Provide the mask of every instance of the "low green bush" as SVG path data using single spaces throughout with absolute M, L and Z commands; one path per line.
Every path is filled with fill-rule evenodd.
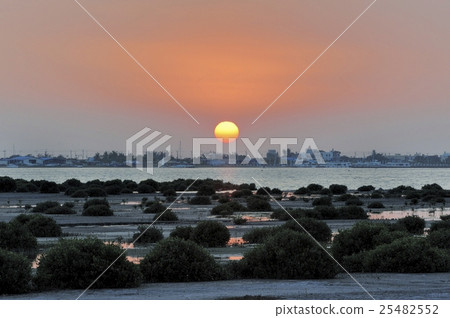
M 231 193 L 231 196 L 234 198 L 248 197 L 253 195 L 253 194 L 252 190 L 248 189 L 240 189 L 242 190 L 237 190 Z
M 246 207 L 235 201 L 231 201 L 215 206 L 211 211 L 211 215 L 220 215 L 224 216 L 227 215 L 231 215 L 235 212 L 247 211 L 246 210 L 248 209 Z
M 332 206 L 332 199 L 329 197 L 321 197 L 313 200 L 312 205 L 315 206 Z
M 153 186 L 146 184 L 142 184 L 140 183 L 137 187 L 136 189 L 138 193 L 155 193 L 156 191 L 156 190 Z
M 83 216 L 113 216 L 114 214 L 112 210 L 107 206 L 102 204 L 97 204 L 99 205 L 91 205 L 84 209 L 82 213 Z
M 252 197 L 247 197 L 247 209 L 250 211 L 272 211 L 272 209 L 270 203 L 265 199 L 259 196 L 250 196 Z
M 5 176 L 6 177 L 0 177 L 0 192 L 13 192 L 15 191 L 17 187 L 16 182 L 15 180 L 9 177 Z
M 332 248 L 333 255 L 338 261 L 342 261 L 343 257 L 369 250 L 374 249 L 377 245 L 391 243 L 393 240 L 399 238 L 396 236 L 388 235 L 391 230 L 389 225 L 384 223 L 373 223 L 365 221 L 367 222 L 357 222 L 352 228 L 341 231 L 334 238 Z
M 343 185 L 335 184 L 333 184 L 329 186 L 329 189 L 333 195 L 336 195 L 345 194 L 348 190 L 347 186 Z
M 62 206 L 70 208 L 74 208 L 75 207 L 75 203 L 73 202 L 64 202 Z
M 22 252 L 26 253 L 35 251 L 37 247 L 37 242 L 36 238 L 30 231 L 27 227 L 15 222 L 10 223 L 0 222 L 0 248 L 12 251 Z
M 205 247 L 225 247 L 230 238 L 230 233 L 227 227 L 223 223 L 216 221 L 202 221 L 194 228 L 191 239 L 198 244 Z
M 338 217 L 339 215 L 337 209 L 333 206 L 319 206 L 321 205 L 317 206 L 314 209 L 320 217 L 315 217 L 313 218 L 320 219 L 334 219 Z
M 25 257 L 21 255 L 2 249 L 0 249 L 0 294 L 16 294 L 28 292 L 30 290 L 31 274 L 31 264 L 29 260 Z
M 414 215 L 415 216 L 407 216 L 397 221 L 397 225 L 399 228 L 403 228 L 410 233 L 420 235 L 424 233 L 425 224 L 425 220 L 419 217 Z
M 443 220 L 441 221 L 433 222 L 430 227 L 430 232 L 432 232 L 443 229 L 450 229 L 450 220 Z
M 90 199 L 86 201 L 83 206 L 83 209 L 86 209 L 91 206 L 102 205 L 109 207 L 111 207 L 110 206 L 109 202 L 105 199 Z
M 305 188 L 307 189 L 309 193 L 319 193 L 323 188 L 323 186 L 318 184 L 310 184 Z
M 62 235 L 62 231 L 60 226 L 52 218 L 37 214 L 29 215 L 31 214 L 20 214 L 11 221 L 11 223 L 17 223 L 28 228 L 28 229 L 34 236 L 39 237 L 58 237 Z
M 166 188 L 162 190 L 161 189 L 161 194 L 162 192 L 163 196 L 168 197 L 176 196 L 176 190 L 173 188 Z
M 447 251 L 433 247 L 429 243 L 425 238 L 415 237 L 406 237 L 396 240 L 389 244 L 381 245 L 370 251 L 366 252 L 363 258 L 363 267 L 365 272 L 383 272 L 406 273 L 419 273 L 446 272 L 450 271 L 450 255 Z
M 170 237 L 184 239 L 184 240 L 188 240 L 191 238 L 193 231 L 194 228 L 190 226 L 178 226 L 170 233 Z
M 36 204 L 36 206 L 31 210 L 34 212 L 45 213 L 45 211 L 51 208 L 55 207 L 59 207 L 60 205 L 58 202 L 54 201 L 44 201 L 46 202 L 41 202 Z
M 370 209 L 380 209 L 385 208 L 384 204 L 382 202 L 376 201 L 377 202 L 373 202 L 369 203 L 367 207 Z
M 242 277 L 251 278 L 278 279 L 316 279 L 333 278 L 337 273 L 337 269 L 333 260 L 307 235 L 290 230 L 284 230 L 276 233 L 268 238 L 263 244 L 258 246 L 244 254 L 244 258 L 240 262 L 240 269 Z
M 85 190 L 89 197 L 106 197 L 107 195 L 106 191 L 102 188 L 96 187 L 86 188 Z
M 194 205 L 208 205 L 212 204 L 209 196 L 195 196 L 191 198 L 190 197 L 189 204 Z
M 71 194 L 70 194 L 72 198 L 85 198 L 89 196 L 87 192 L 84 190 L 76 190 L 76 191 Z
M 224 278 L 224 274 L 222 269 L 215 261 L 213 257 L 203 248 L 191 241 L 188 241 L 177 238 L 169 238 L 158 243 L 152 251 L 144 257 L 140 265 L 141 271 L 146 282 L 181 282 L 204 281 L 212 281 L 219 280 Z
M 340 207 L 338 210 L 338 218 L 347 219 L 367 219 L 368 217 L 367 213 L 365 212 L 363 208 L 356 206 L 346 206 L 344 207 Z
M 345 201 L 345 205 L 350 206 L 362 206 L 364 204 L 363 201 L 360 200 L 360 198 L 356 197 L 352 198 L 349 198 L 349 199 Z
M 305 187 L 301 187 L 295 191 L 294 190 L 294 194 L 299 195 L 304 195 L 309 194 L 309 190 Z
M 237 225 L 241 225 L 246 223 L 247 221 L 247 219 L 240 217 L 236 217 L 234 218 L 233 219 L 233 224 Z
M 282 195 L 283 192 L 279 189 L 278 188 L 274 188 L 271 190 L 271 194 L 276 195 Z
M 272 212 L 271 217 L 271 218 L 280 220 L 285 221 L 290 220 L 293 218 L 297 219 L 300 218 L 307 217 L 317 219 L 322 219 L 321 210 L 322 206 L 318 206 L 320 207 L 316 207 L 313 209 L 286 209 L 286 211 L 283 209 L 276 209 Z
M 76 214 L 76 211 L 66 206 L 58 206 L 47 209 L 44 213 L 47 214 Z
M 158 201 L 154 201 L 152 202 L 146 202 L 147 209 L 146 207 L 143 212 L 144 213 L 148 214 L 150 213 L 154 213 L 156 214 L 164 212 L 166 209 L 166 208 L 163 204 Z
M 210 196 L 215 194 L 216 193 L 215 189 L 213 185 L 201 185 L 197 192 L 197 196 Z
M 264 227 L 260 228 L 254 228 L 243 235 L 243 240 L 249 243 L 254 244 L 259 244 L 264 242 L 267 238 L 273 234 L 274 234 L 277 229 L 278 228 L 270 227 Z
M 268 195 L 272 193 L 270 188 L 268 187 L 262 187 L 257 190 L 256 195 Z
M 358 191 L 363 192 L 367 192 L 375 190 L 375 187 L 371 185 L 364 185 L 366 186 L 362 186 L 357 189 Z
M 301 218 L 294 220 L 290 220 L 285 223 L 280 227 L 283 228 L 293 230 L 301 233 L 305 233 L 305 230 L 311 235 L 318 241 L 322 242 L 326 242 L 330 241 L 332 232 L 328 225 L 325 222 L 310 218 Z
M 126 255 L 119 246 L 112 244 L 106 244 L 102 241 L 96 238 L 89 237 L 84 239 L 62 239 L 54 246 L 41 256 L 34 281 L 39 290 L 56 289 L 86 289 L 94 280 L 98 279 L 90 288 L 126 288 L 137 287 L 140 283 L 142 278 L 138 266 L 130 262 L 126 259 Z M 98 278 L 102 272 L 102 276 Z
M 111 186 L 106 186 L 105 189 L 106 194 L 111 195 L 118 195 L 122 193 L 123 188 L 121 186 L 117 185 L 109 185 Z
M 132 238 L 132 242 L 135 242 L 136 244 L 140 244 L 155 243 L 163 239 L 163 234 L 161 229 L 158 229 L 154 227 L 150 227 L 142 225 L 138 226 L 138 228 L 139 232 L 135 233 Z
M 49 181 L 43 181 L 41 182 L 40 191 L 42 193 L 59 193 L 60 191 L 58 186 L 55 182 Z
M 428 240 L 431 246 L 436 247 L 443 249 L 447 249 L 450 250 L 450 229 L 441 229 L 429 233 L 427 237 Z
M 155 215 L 153 219 L 154 220 L 162 221 L 167 222 L 171 222 L 178 221 L 179 218 L 178 217 L 171 209 L 168 209 L 164 211 L 166 212 L 162 212 Z
M 375 191 L 372 194 L 371 192 L 371 196 L 370 194 L 371 199 L 381 199 L 383 198 L 383 194 L 381 192 Z

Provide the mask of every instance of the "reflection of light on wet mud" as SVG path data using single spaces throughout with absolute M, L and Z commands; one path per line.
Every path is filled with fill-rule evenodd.
M 120 244 L 117 242 L 112 242 L 113 245 L 120 245 L 121 248 L 126 249 L 132 249 L 134 248 L 134 244 L 133 243 L 121 242 Z M 104 244 L 111 244 L 111 242 L 104 242 Z
M 38 263 L 40 258 L 42 255 L 43 254 L 38 254 L 35 259 L 35 261 L 34 259 L 31 266 L 34 270 L 35 269 L 38 267 Z
M 120 246 L 125 249 L 132 249 L 134 248 L 134 244 L 132 243 L 120 243 Z
M 241 238 L 243 237 L 231 237 L 227 244 L 229 246 L 242 245 L 246 242 Z
M 228 259 L 231 260 L 238 260 L 236 261 L 243 259 L 243 256 L 239 255 L 240 256 L 229 256 Z
M 143 259 L 145 257 L 138 257 L 130 256 L 126 256 L 126 259 L 131 262 L 135 264 L 140 264 L 140 263 Z
M 250 222 L 264 222 L 272 220 L 269 218 L 271 217 L 260 217 L 245 215 L 242 216 L 242 218 L 245 219 Z
M 417 216 L 426 220 L 440 220 L 440 216 L 445 215 L 450 215 L 450 209 L 448 208 L 443 209 L 437 208 L 433 209 L 429 208 L 430 209 L 423 209 L 400 211 L 386 211 L 379 213 L 368 213 L 369 219 L 374 220 L 380 220 L 399 219 L 403 218 L 407 216 Z

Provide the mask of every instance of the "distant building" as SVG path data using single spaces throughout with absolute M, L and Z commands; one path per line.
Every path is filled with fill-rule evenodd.
M 444 162 L 448 160 L 449 157 L 450 159 L 450 153 L 444 152 L 443 156 L 442 154 L 441 157 L 441 161 Z
M 340 152 L 333 149 L 332 150 L 327 152 L 325 151 L 321 151 L 322 158 L 323 158 L 325 162 L 339 162 L 340 160 L 340 158 L 341 152 Z
M 32 156 L 14 156 L 7 159 L 6 158 L 7 162 L 8 165 L 27 166 L 32 166 L 39 165 L 38 160 L 39 159 Z
M 277 151 L 273 149 L 269 149 L 266 154 L 266 161 L 268 165 L 274 165 L 278 164 L 278 153 Z

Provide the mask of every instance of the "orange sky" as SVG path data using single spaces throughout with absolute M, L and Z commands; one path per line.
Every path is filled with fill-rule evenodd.
M 187 145 L 191 137 L 212 136 L 215 125 L 224 119 L 237 122 L 243 137 L 314 137 L 321 148 L 337 148 L 345 152 L 377 150 L 389 152 L 442 152 L 450 149 L 448 121 L 450 113 L 448 88 L 450 83 L 449 59 L 450 2 L 420 0 L 378 1 L 309 71 L 252 126 L 252 121 L 369 5 L 371 1 L 243 1 L 80 1 L 192 114 L 201 124 L 196 124 L 72 1 L 47 0 L 28 2 L 8 0 L 0 2 L 0 103 L 2 111 L 0 122 L 0 148 L 9 149 L 13 143 L 20 150 L 30 152 L 46 148 L 60 152 L 72 149 L 123 149 L 126 137 L 146 126 L 168 133 Z

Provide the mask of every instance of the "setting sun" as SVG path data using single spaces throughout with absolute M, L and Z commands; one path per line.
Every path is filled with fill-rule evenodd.
M 214 134 L 216 138 L 220 139 L 225 143 L 230 143 L 228 142 L 233 141 L 238 137 L 239 133 L 239 130 L 236 124 L 232 122 L 228 121 L 225 121 L 221 122 L 215 127 Z

